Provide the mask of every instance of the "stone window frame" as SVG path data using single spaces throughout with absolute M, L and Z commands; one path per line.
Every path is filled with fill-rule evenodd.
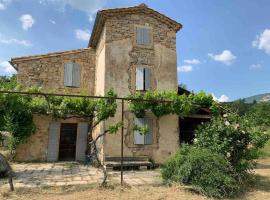
M 134 27 L 134 36 L 133 43 L 134 41 L 134 46 L 142 48 L 151 49 L 153 48 L 153 28 L 151 27 L 147 24 L 148 25 L 143 25 L 135 24 Z M 139 28 L 146 28 L 150 30 L 149 35 L 150 40 L 150 44 L 148 45 L 143 45 L 137 44 L 137 32 L 136 28 L 138 27 Z

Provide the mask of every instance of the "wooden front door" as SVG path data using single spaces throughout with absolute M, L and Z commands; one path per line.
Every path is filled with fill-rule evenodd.
M 76 150 L 77 129 L 77 124 L 71 123 L 63 123 L 61 124 L 60 135 L 59 154 L 59 160 L 62 161 L 73 161 L 75 160 Z

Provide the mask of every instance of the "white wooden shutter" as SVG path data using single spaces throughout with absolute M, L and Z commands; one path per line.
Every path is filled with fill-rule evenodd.
M 140 27 L 136 27 L 136 43 L 139 45 L 144 45 L 146 46 L 150 45 L 150 29 L 148 28 Z
M 72 79 L 72 86 L 76 87 L 80 87 L 80 65 L 75 63 L 73 64 Z
M 79 161 L 85 161 L 85 157 L 87 146 L 88 128 L 88 123 L 78 123 L 77 132 L 76 149 L 76 160 Z
M 138 45 L 143 45 L 143 29 L 140 27 L 136 27 L 136 41 Z
M 151 76 L 150 69 L 148 68 L 144 68 L 144 83 L 145 85 L 144 90 L 149 90 L 151 85 Z
M 54 162 L 58 160 L 59 149 L 60 131 L 60 122 L 53 122 L 50 124 L 49 131 L 48 144 L 48 148 L 47 161 L 50 162 Z
M 144 67 L 138 66 L 136 69 L 136 90 L 144 90 Z
M 152 144 L 153 142 L 153 120 L 149 118 L 145 118 L 144 121 L 145 119 L 145 125 L 147 125 L 149 129 L 149 131 L 145 136 L 145 140 L 144 144 Z
M 71 86 L 73 85 L 72 81 L 73 71 L 73 63 L 66 63 L 64 67 L 64 86 Z
M 144 135 L 142 135 L 139 131 L 135 130 L 134 133 L 134 144 L 144 144 Z M 137 125 L 141 127 L 145 126 L 144 125 L 144 119 L 142 118 L 134 118 L 134 122 L 136 126 Z
M 146 28 L 143 28 L 143 45 L 147 45 L 145 46 L 150 45 L 150 29 Z

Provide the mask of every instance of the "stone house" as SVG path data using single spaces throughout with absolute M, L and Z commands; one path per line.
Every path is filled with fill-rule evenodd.
M 12 58 L 10 62 L 17 71 L 17 77 L 18 83 L 28 86 L 36 85 L 42 87 L 44 92 L 49 91 L 54 91 L 58 93 L 64 93 L 77 94 L 83 92 L 89 95 L 104 95 L 106 91 L 113 88 L 119 97 L 124 97 L 137 91 L 154 90 L 160 91 L 167 90 L 178 90 L 177 76 L 176 33 L 182 28 L 181 24 L 142 4 L 134 7 L 109 9 L 98 11 L 88 47 L 82 49 L 16 58 Z M 54 121 L 50 116 L 35 116 L 34 121 L 37 127 L 37 133 L 32 135 L 26 143 L 19 146 L 17 150 L 17 160 L 29 161 L 34 160 L 54 161 L 63 160 L 84 160 L 87 141 L 87 133 L 88 129 L 86 119 L 71 119 Z M 124 157 L 137 157 L 144 156 L 160 164 L 179 148 L 179 124 L 178 116 L 170 115 L 156 119 L 150 112 L 144 119 L 135 117 L 127 111 L 127 105 L 125 105 L 124 122 Z M 107 135 L 100 141 L 100 155 L 103 160 L 107 158 L 120 156 L 120 134 L 112 135 Z M 103 130 L 111 124 L 121 120 L 121 106 L 120 101 L 115 117 L 103 122 L 95 131 Z M 132 130 L 135 123 L 149 125 L 150 131 L 147 136 L 142 136 L 137 132 Z

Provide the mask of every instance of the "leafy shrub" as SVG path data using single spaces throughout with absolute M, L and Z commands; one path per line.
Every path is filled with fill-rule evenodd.
M 206 149 L 187 146 L 183 146 L 179 151 L 168 160 L 162 168 L 162 176 L 164 180 L 168 183 L 173 182 L 179 182 L 184 184 L 191 185 L 194 190 L 202 194 L 212 197 L 228 197 L 233 195 L 239 191 L 239 187 L 237 181 L 234 177 L 234 172 L 229 162 L 221 155 L 214 153 L 210 150 Z
M 230 162 L 232 166 L 238 174 L 238 178 L 244 177 L 245 174 L 250 170 L 254 168 L 255 164 L 255 159 L 258 158 L 260 148 L 263 148 L 269 138 L 269 134 L 262 130 L 256 127 L 251 120 L 246 117 L 241 116 L 234 114 L 229 114 L 222 117 L 218 117 L 214 118 L 208 123 L 204 124 L 198 128 L 194 142 L 195 146 L 202 148 L 206 148 L 213 152 L 221 154 Z

